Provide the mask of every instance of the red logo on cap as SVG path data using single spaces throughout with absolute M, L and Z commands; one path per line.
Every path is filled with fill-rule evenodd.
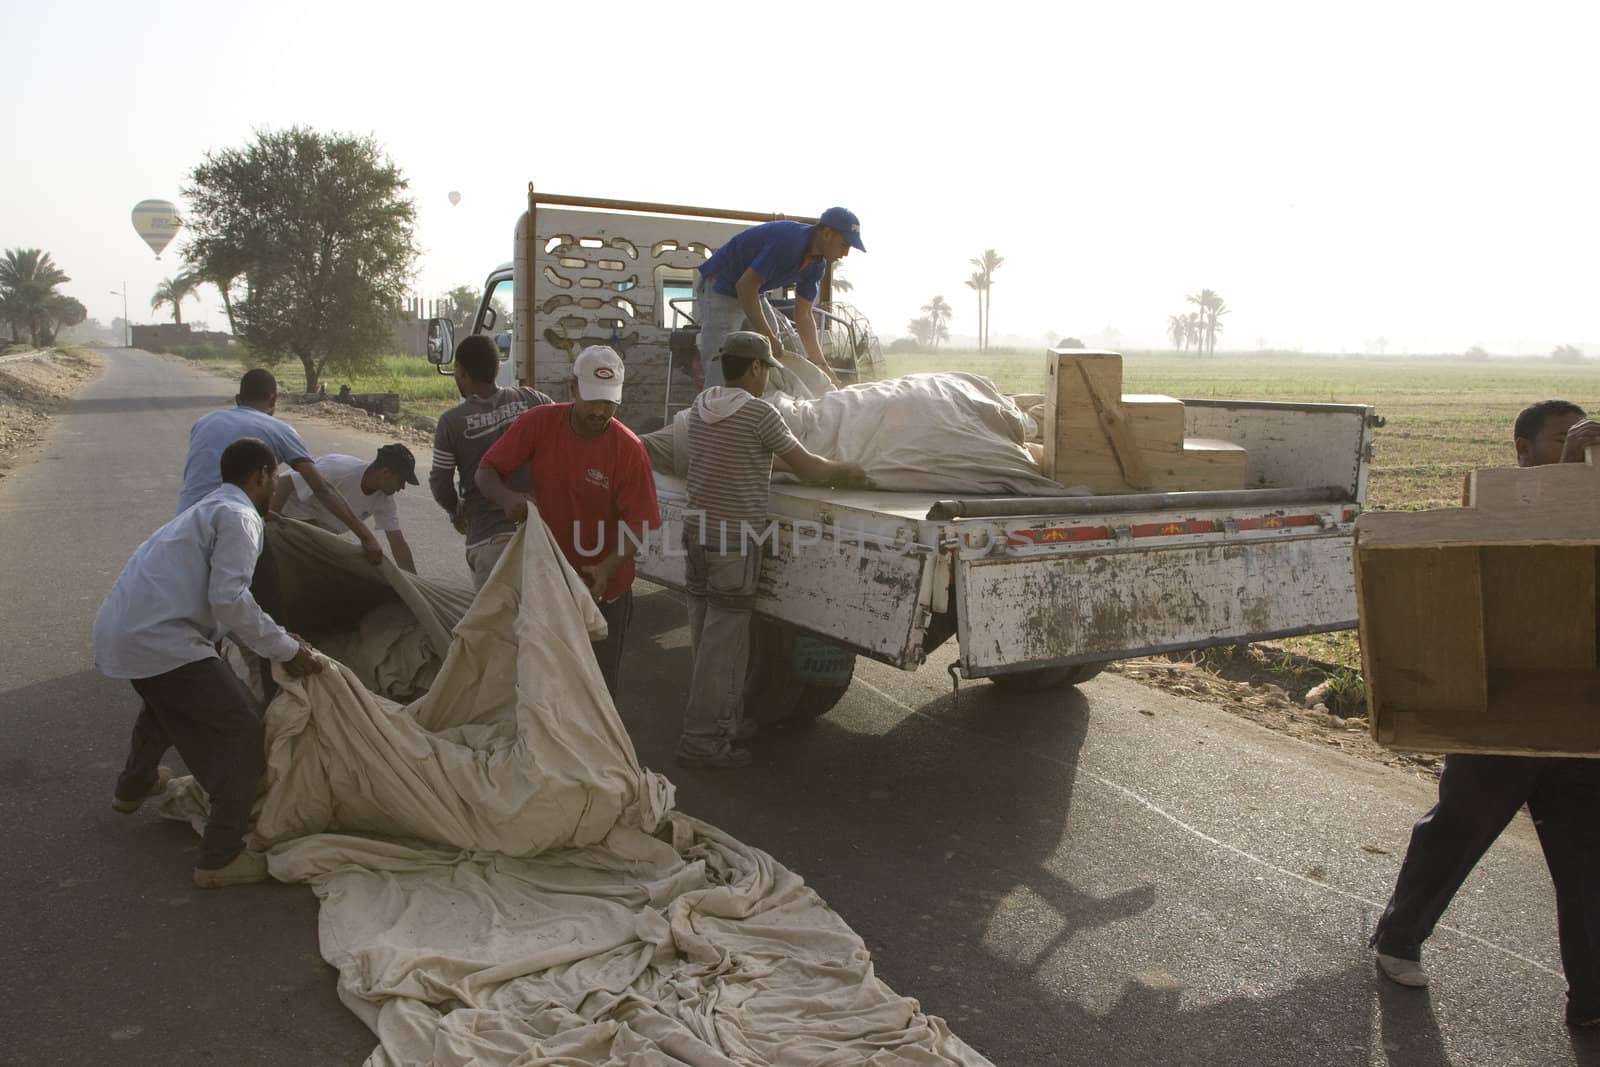
M 616 376 L 614 370 L 608 367 L 600 367 L 594 369 L 593 376 L 599 379 L 608 380 L 612 379 Z

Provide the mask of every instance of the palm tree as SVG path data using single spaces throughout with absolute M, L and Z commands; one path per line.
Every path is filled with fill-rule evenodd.
M 992 320 L 992 286 L 994 272 L 1003 265 L 1004 259 L 993 249 L 988 249 L 981 256 L 973 258 L 970 262 L 982 272 L 984 280 L 981 296 L 983 303 L 983 313 L 981 323 L 980 350 L 988 350 L 989 330 Z
M 841 267 L 837 264 L 833 265 L 831 277 L 831 283 L 832 291 L 836 293 L 847 293 L 853 291 L 853 283 L 841 273 Z
M 13 339 L 20 339 L 22 329 L 26 328 L 35 347 L 42 347 L 51 335 L 55 309 L 59 309 L 64 298 L 55 292 L 56 286 L 71 281 L 69 277 L 55 265 L 50 254 L 37 249 L 8 249 L 0 263 L 0 312 L 10 325 Z
M 970 288 L 976 291 L 978 307 L 978 327 L 979 347 L 980 353 L 984 348 L 984 295 L 987 285 L 987 280 L 981 271 L 973 273 L 965 283 Z
M 1173 341 L 1175 352 L 1181 352 L 1188 337 L 1188 330 L 1184 315 L 1170 315 L 1168 321 L 1167 332 Z
M 947 339 L 949 335 L 945 325 L 953 311 L 952 307 L 946 302 L 942 295 L 936 295 L 931 301 L 920 309 L 928 316 L 932 329 L 932 345 L 936 350 L 940 340 Z
M 157 286 L 150 305 L 153 312 L 165 305 L 171 306 L 175 324 L 181 325 L 181 301 L 194 295 L 196 290 L 203 280 L 194 271 L 178 274 L 175 278 L 165 279 Z
M 1202 352 L 1202 339 L 1204 335 L 1204 319 L 1201 312 L 1191 312 L 1183 317 L 1186 341 L 1195 348 L 1197 353 Z
M 1200 307 L 1204 332 L 1207 343 L 1207 354 L 1214 355 L 1216 335 L 1221 329 L 1217 321 L 1220 316 L 1229 313 L 1223 298 L 1211 289 L 1203 289 L 1198 293 L 1189 295 L 1186 299 Z

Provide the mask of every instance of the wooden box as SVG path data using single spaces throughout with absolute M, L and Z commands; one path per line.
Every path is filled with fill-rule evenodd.
M 1597 555 L 1600 551 L 1600 470 L 1591 463 L 1480 470 L 1469 476 L 1464 508 L 1417 512 L 1369 512 L 1357 521 L 1355 563 L 1363 656 L 1372 734 L 1379 744 L 1402 750 L 1600 756 L 1600 655 L 1597 651 Z
M 1248 481 L 1248 457 L 1245 449 L 1227 442 L 1185 438 L 1183 403 L 1165 395 L 1121 394 L 1122 370 L 1119 354 L 1055 349 L 1048 355 L 1048 381 L 1045 398 L 1043 471 L 1065 486 L 1083 485 L 1098 493 L 1243 489 Z

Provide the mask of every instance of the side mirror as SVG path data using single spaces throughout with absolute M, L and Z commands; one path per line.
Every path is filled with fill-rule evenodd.
M 428 321 L 425 354 L 428 362 L 440 367 L 453 361 L 454 343 L 454 326 L 451 320 L 444 318 L 435 318 Z

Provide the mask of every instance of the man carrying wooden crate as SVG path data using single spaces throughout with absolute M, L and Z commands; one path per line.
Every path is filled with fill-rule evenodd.
M 1438 803 L 1415 824 L 1394 891 L 1372 937 L 1378 969 L 1403 986 L 1426 987 L 1430 979 L 1420 960 L 1421 948 L 1468 874 L 1525 803 L 1534 821 L 1555 887 L 1561 956 L 1568 983 L 1567 1024 L 1576 1027 L 1600 1027 L 1600 759 L 1552 758 L 1457 753 L 1446 756 L 1441 770 Z M 1518 416 L 1513 430 L 1519 467 L 1583 461 L 1588 447 L 1600 444 L 1600 423 L 1588 419 L 1583 409 L 1567 401 L 1551 400 L 1531 405 Z

